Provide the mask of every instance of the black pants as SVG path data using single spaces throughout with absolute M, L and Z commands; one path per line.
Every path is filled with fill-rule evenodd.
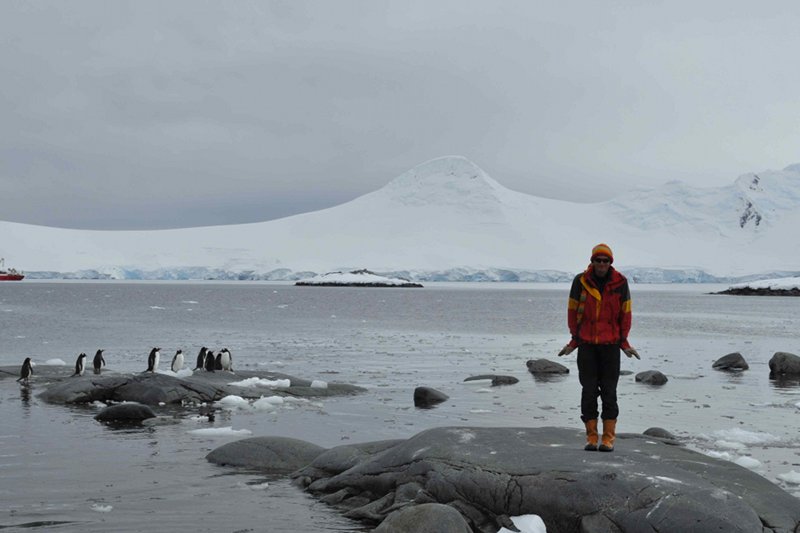
M 581 419 L 585 422 L 589 420 L 598 418 L 598 395 L 602 401 L 602 419 L 617 419 L 619 411 L 616 392 L 620 368 L 620 347 L 616 344 L 601 345 L 595 344 L 583 344 L 578 347 L 577 359 L 579 374 L 579 381 L 582 386 L 581 405 Z

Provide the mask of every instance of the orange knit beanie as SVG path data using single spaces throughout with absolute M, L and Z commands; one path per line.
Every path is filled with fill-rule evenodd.
M 613 255 L 611 249 L 606 243 L 602 243 L 597 245 L 593 248 L 590 260 L 594 260 L 598 256 L 607 256 L 610 260 L 613 264 Z

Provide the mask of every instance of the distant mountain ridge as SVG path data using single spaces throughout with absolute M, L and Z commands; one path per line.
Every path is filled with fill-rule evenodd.
M 262 223 L 151 231 L 99 231 L 73 230 L 0 222 L 3 237 L 0 253 L 32 277 L 93 277 L 117 279 L 295 279 L 315 273 L 364 268 L 383 274 L 401 274 L 415 280 L 496 280 L 565 281 L 584 268 L 592 245 L 606 241 L 614 248 L 617 268 L 639 282 L 709 281 L 729 282 L 800 272 L 800 245 L 795 235 L 800 219 L 800 165 L 792 165 L 782 170 L 745 174 L 726 187 L 698 188 L 674 181 L 658 188 L 634 190 L 608 202 L 582 204 L 533 196 L 507 189 L 466 158 L 451 156 L 430 160 L 398 176 L 382 188 L 335 207 Z

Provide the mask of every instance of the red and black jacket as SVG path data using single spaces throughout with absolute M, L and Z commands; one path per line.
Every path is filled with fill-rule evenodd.
M 608 273 L 608 278 L 601 292 L 594 280 L 593 267 L 591 264 L 587 270 L 574 278 L 568 302 L 568 324 L 571 335 L 570 346 L 574 347 L 584 344 L 619 344 L 622 349 L 630 348 L 627 338 L 630 330 L 632 317 L 630 292 L 627 278 L 610 266 Z

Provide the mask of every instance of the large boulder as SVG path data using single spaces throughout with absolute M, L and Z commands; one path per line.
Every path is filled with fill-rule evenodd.
M 650 370 L 635 374 L 635 381 L 651 385 L 654 385 L 658 386 L 666 384 L 668 382 L 668 378 L 664 374 L 659 371 L 655 370 Z
M 136 402 L 128 402 L 120 404 L 113 405 L 103 408 L 95 417 L 96 420 L 104 422 L 125 423 L 134 423 L 156 417 L 156 415 L 150 407 Z
M 413 398 L 415 407 L 426 408 L 434 406 L 449 399 L 448 395 L 435 389 L 428 387 L 417 387 L 414 391 Z
M 800 357 L 794 354 L 783 352 L 776 352 L 770 360 L 769 362 L 770 374 L 769 378 L 777 379 L 781 377 L 785 377 L 800 378 Z
M 586 453 L 582 448 L 583 431 L 563 428 L 481 428 L 453 427 L 426 430 L 405 441 L 363 457 L 358 463 L 342 462 L 340 472 L 333 471 L 329 462 L 325 468 L 310 466 L 292 474 L 303 487 L 350 515 L 376 524 L 391 517 L 395 511 L 431 503 L 445 504 L 459 511 L 474 532 L 494 533 L 513 516 L 537 514 L 551 532 L 614 532 L 671 531 L 687 533 L 722 531 L 733 533 L 771 532 L 794 533 L 800 528 L 800 501 L 759 475 L 733 463 L 717 459 L 643 435 L 620 433 L 613 454 Z M 408 533 L 438 529 L 418 529 L 411 517 L 407 522 L 397 515 L 385 525 L 387 531 Z M 427 510 L 418 513 L 424 524 Z M 336 448 L 318 457 L 317 462 Z
M 535 375 L 542 374 L 565 374 L 569 373 L 569 368 L 559 363 L 545 359 L 537 359 L 533 360 L 529 360 L 525 363 L 530 373 Z
M 229 443 L 213 450 L 206 456 L 206 460 L 219 465 L 238 466 L 259 469 L 269 474 L 288 473 L 308 465 L 326 449 L 302 440 L 283 437 L 255 437 Z
M 726 355 L 720 358 L 713 363 L 712 368 L 715 369 L 725 371 L 741 371 L 749 369 L 749 365 L 740 352 L 735 352 Z

